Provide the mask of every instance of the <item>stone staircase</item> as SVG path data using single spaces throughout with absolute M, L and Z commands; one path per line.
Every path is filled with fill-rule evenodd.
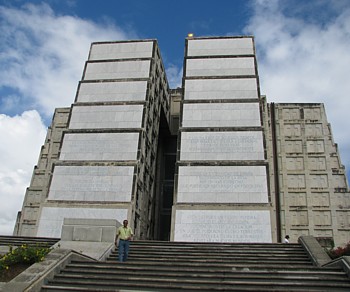
M 105 262 L 95 262 L 73 261 L 51 280 L 42 287 L 42 291 L 350 291 L 350 280 L 342 269 L 332 268 L 320 268 L 313 265 L 306 252 L 300 244 L 236 244 L 214 243 L 191 243 L 144 241 L 135 241 L 131 243 L 128 263 L 117 263 L 117 251 L 113 252 Z

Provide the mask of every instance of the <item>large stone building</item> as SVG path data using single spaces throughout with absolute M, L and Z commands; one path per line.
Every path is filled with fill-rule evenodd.
M 29 187 L 26 192 L 22 210 L 18 216 L 14 235 L 60 237 L 63 218 L 84 218 L 129 220 L 137 238 L 182 241 L 247 242 L 279 242 L 288 233 L 295 242 L 300 235 L 313 235 L 327 245 L 334 241 L 337 246 L 350 241 L 350 197 L 347 180 L 322 104 L 269 104 L 260 92 L 256 57 L 253 37 L 219 37 L 215 38 L 187 38 L 186 42 L 182 88 L 169 89 L 159 49 L 156 40 L 107 42 L 93 43 L 74 102 L 70 108 L 60 108 L 56 110 Z

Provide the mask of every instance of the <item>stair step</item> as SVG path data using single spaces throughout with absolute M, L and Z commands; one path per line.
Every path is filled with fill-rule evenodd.
M 350 289 L 350 283 L 340 282 L 336 283 L 332 282 L 328 283 L 325 281 L 306 281 L 291 280 L 291 281 L 284 279 L 280 281 L 270 281 L 267 279 L 248 281 L 244 279 L 232 281 L 226 279 L 215 281 L 211 281 L 207 279 L 191 280 L 164 278 L 151 278 L 147 279 L 140 277 L 134 277 L 129 280 L 128 278 L 100 279 L 84 278 L 80 279 L 76 277 L 71 277 L 69 278 L 60 276 L 53 281 L 49 281 L 48 285 L 52 286 L 57 285 L 62 286 L 66 285 L 70 287 L 83 287 L 108 288 L 119 289 L 127 287 L 139 288 L 153 288 L 155 291 L 159 288 L 175 289 L 180 289 L 183 291 L 189 289 L 213 291 L 218 290 L 232 290 L 233 286 L 235 288 L 252 287 L 259 288 L 262 286 L 271 290 L 276 290 L 278 287 L 291 289 L 291 287 L 296 288 L 302 288 L 307 291 L 310 289 L 323 289 L 323 291 L 330 289 L 329 291 L 334 291 L 334 289 Z
M 132 252 L 129 253 L 129 258 L 147 258 L 168 259 L 172 259 L 175 257 L 181 259 L 194 259 L 192 260 L 204 259 L 220 261 L 224 260 L 227 261 L 244 259 L 247 260 L 261 260 L 282 261 L 286 262 L 295 261 L 299 261 L 310 262 L 309 257 L 301 257 L 297 256 L 293 257 L 271 256 L 247 255 L 223 256 L 207 254 L 194 255 L 190 254 L 172 254 L 174 255 L 168 254 L 157 254 L 149 253 L 151 254 L 144 253 L 140 254 Z M 113 258 L 117 258 L 119 255 L 114 253 L 110 255 Z
M 219 263 L 217 262 L 189 262 L 184 261 L 180 262 L 170 261 L 159 261 L 155 260 L 137 261 L 129 260 L 125 263 L 121 263 L 114 259 L 110 259 L 104 263 L 108 263 L 114 265 L 121 265 L 128 266 L 126 265 L 137 266 L 143 266 L 147 268 L 156 266 L 163 267 L 175 267 L 173 266 L 184 268 L 184 267 L 203 268 L 207 269 L 209 268 L 213 269 L 222 268 L 226 268 L 233 269 L 231 268 L 240 269 L 267 269 L 283 270 L 298 269 L 315 269 L 311 262 L 305 265 L 297 264 L 288 264 L 280 265 L 280 263 L 264 263 L 263 265 L 257 261 L 252 263 L 242 262 Z M 332 268 L 328 270 L 340 270 L 337 268 Z
M 132 246 L 131 244 L 131 249 L 137 252 L 145 252 L 145 249 L 150 252 L 155 253 L 160 253 L 164 252 L 169 253 L 188 253 L 199 254 L 203 253 L 224 254 L 257 254 L 255 253 L 264 254 L 288 254 L 286 255 L 294 254 L 292 255 L 299 254 L 304 255 L 306 254 L 304 250 L 280 250 L 266 249 L 262 250 L 254 249 L 227 249 L 223 250 L 219 249 L 196 249 L 166 248 L 148 248 L 137 246 Z
M 289 253 L 282 251 L 269 252 L 265 251 L 258 251 L 254 250 L 244 251 L 215 251 L 215 252 L 207 250 L 200 251 L 196 250 L 174 250 L 174 251 L 154 249 L 155 250 L 147 249 L 137 249 L 131 246 L 130 253 L 137 254 L 153 254 L 172 255 L 176 255 L 180 254 L 191 255 L 195 256 L 198 255 L 204 255 L 202 254 L 213 256 L 250 256 L 267 257 L 265 256 L 272 257 L 301 257 L 308 258 L 307 254 L 304 252 L 295 253 L 297 252 L 289 252 Z M 113 254 L 117 254 L 117 249 L 111 253 Z
M 194 274 L 217 275 L 224 275 L 235 274 L 239 275 L 246 274 L 255 274 L 259 275 L 263 274 L 270 275 L 315 276 L 328 276 L 334 278 L 346 278 L 347 276 L 340 270 L 335 271 L 333 270 L 316 269 L 302 270 L 284 270 L 262 269 L 250 269 L 246 268 L 238 269 L 234 267 L 231 269 L 206 269 L 204 268 L 200 270 L 197 267 L 196 269 L 190 268 L 171 266 L 165 268 L 155 266 L 150 269 L 145 269 L 141 266 L 133 266 L 135 265 L 128 266 L 124 264 L 112 266 L 103 266 L 93 265 L 89 266 L 85 265 L 68 264 L 63 272 L 80 273 L 110 274 L 117 274 L 122 272 L 122 274 L 133 273 L 142 273 L 147 274 L 154 273 L 163 274 L 176 272 L 182 274 L 187 274 L 190 272 Z
M 157 257 L 159 258 L 149 257 L 136 257 L 130 256 L 128 259 L 129 262 L 137 263 L 138 262 L 143 262 L 147 261 L 152 263 L 157 264 L 164 262 L 168 262 L 170 261 L 174 264 L 182 263 L 191 264 L 197 263 L 202 264 L 212 264 L 210 263 L 216 264 L 220 263 L 221 264 L 228 264 L 232 265 L 239 264 L 258 264 L 262 261 L 258 259 L 247 259 L 243 258 L 229 259 L 199 259 L 178 257 L 172 258 L 165 258 Z M 264 265 L 277 265 L 275 264 L 282 265 L 312 265 L 311 261 L 299 261 L 289 260 L 287 264 L 285 260 L 277 260 L 271 259 L 264 262 Z M 109 257 L 108 261 L 117 261 L 117 258 L 111 259 Z
M 135 277 L 149 278 L 150 276 L 157 277 L 159 276 L 180 279 L 187 279 L 196 278 L 211 279 L 215 281 L 224 278 L 232 280 L 243 279 L 252 279 L 250 280 L 261 279 L 277 280 L 279 279 L 298 280 L 302 279 L 307 281 L 314 280 L 324 280 L 328 282 L 335 281 L 341 281 L 343 280 L 348 281 L 346 275 L 340 273 L 335 275 L 324 274 L 322 275 L 315 273 L 274 273 L 262 271 L 238 271 L 212 272 L 208 271 L 204 272 L 193 271 L 190 273 L 187 271 L 182 271 L 180 270 L 176 271 L 162 270 L 164 271 L 157 270 L 137 271 L 137 275 L 134 270 L 111 270 L 100 272 L 95 270 L 66 268 L 59 276 L 76 277 L 85 277 L 101 279 L 116 279 L 120 278 L 122 281 L 127 276 L 128 279 Z
M 189 267 L 183 266 L 176 266 L 171 263 L 167 265 L 158 265 L 140 264 L 136 265 L 128 263 L 121 263 L 117 262 L 113 263 L 109 262 L 94 262 L 96 263 L 73 261 L 65 267 L 68 269 L 92 269 L 99 272 L 105 273 L 109 270 L 120 270 L 125 271 L 129 270 L 142 271 L 150 271 L 149 266 L 151 266 L 153 271 L 197 271 L 215 273 L 225 273 L 233 271 L 237 273 L 260 273 L 264 272 L 269 274 L 273 273 L 280 274 L 304 274 L 306 273 L 311 274 L 340 275 L 345 276 L 344 272 L 339 268 L 320 268 L 312 266 L 308 266 L 303 269 L 299 267 L 297 269 L 290 267 L 284 268 L 282 271 L 281 267 L 271 268 L 258 266 L 252 267 L 247 267 L 246 265 L 238 266 L 237 265 L 224 267 L 220 264 L 216 270 L 212 269 L 212 266 L 207 267 L 201 266 Z
M 42 287 L 42 291 L 168 291 L 328 291 L 350 291 L 350 281 L 346 274 L 338 268 L 320 268 L 313 265 L 307 254 L 299 244 L 264 244 L 200 243 L 159 242 L 147 241 L 132 241 L 128 260 L 125 264 L 117 261 L 117 249 L 112 252 L 108 259 L 102 262 L 90 262 L 73 260 L 58 274 Z

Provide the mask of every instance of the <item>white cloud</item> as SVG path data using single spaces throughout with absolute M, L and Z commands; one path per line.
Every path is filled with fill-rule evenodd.
M 350 6 L 339 0 L 337 7 L 333 1 L 313 1 L 313 6 L 292 5 L 289 1 L 276 1 L 255 0 L 252 6 L 255 10 L 249 24 L 246 28 L 246 32 L 255 35 L 260 79 L 262 90 L 262 94 L 266 94 L 269 102 L 324 103 L 329 123 L 331 123 L 335 142 L 339 145 L 342 162 L 350 172 L 350 139 L 348 135 L 348 129 L 350 125 L 348 114 L 350 107 L 350 84 L 349 80 L 350 72 Z M 313 9 L 317 11 L 323 9 L 332 10 L 328 19 L 324 18 L 319 22 L 312 18 Z M 305 14 L 310 16 L 305 18 Z
M 29 185 L 34 165 L 37 163 L 40 149 L 46 134 L 46 128 L 41 120 L 40 113 L 43 118 L 51 117 L 56 107 L 66 107 L 73 103 L 78 82 L 81 78 L 84 64 L 87 58 L 91 42 L 107 40 L 115 40 L 135 38 L 134 33 L 127 33 L 109 23 L 99 24 L 76 17 L 71 16 L 57 15 L 47 4 L 35 5 L 30 4 L 18 9 L 0 6 L 0 67 L 7 70 L 0 70 L 0 103 L 1 107 L 0 120 L 0 202 L 0 234 L 12 234 L 17 213 L 21 209 L 25 191 Z M 13 112 L 18 114 L 12 118 L 8 115 Z M 27 109 L 36 109 L 31 111 Z
M 182 82 L 183 70 L 182 68 L 178 68 L 176 65 L 170 64 L 169 64 L 165 70 L 166 70 L 166 73 L 170 88 L 174 88 L 175 89 L 179 87 L 182 87 Z
M 89 49 L 91 42 L 96 41 L 128 39 L 133 36 L 127 34 L 117 27 L 108 23 L 98 24 L 72 16 L 56 15 L 47 4 L 37 5 L 29 4 L 20 9 L 0 7 L 1 28 L 0 41 L 0 66 L 8 70 L 0 70 L 0 86 L 6 86 L 16 90 L 23 96 L 21 102 L 35 107 L 42 113 L 48 116 L 52 115 L 54 108 L 69 105 L 73 102 L 78 82 L 81 78 L 83 70 L 83 65 L 88 56 Z
M 34 110 L 25 112 L 20 116 L 10 117 L 0 113 L 0 135 L 1 139 L 0 148 L 0 158 L 1 162 L 0 167 L 0 212 L 1 216 L 0 227 L 0 234 L 12 234 L 17 213 L 21 208 L 26 187 L 28 187 L 34 166 L 37 162 L 39 153 L 47 132 L 46 126 L 43 123 L 38 112 Z

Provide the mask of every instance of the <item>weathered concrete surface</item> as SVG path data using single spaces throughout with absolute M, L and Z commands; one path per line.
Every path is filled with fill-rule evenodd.
M 326 252 L 321 246 L 316 239 L 312 236 L 300 236 L 298 240 L 307 252 L 308 252 L 309 256 L 315 265 L 320 267 L 332 261 L 331 260 L 331 259 Z
M 343 256 L 341 257 L 336 259 L 329 263 L 324 266 L 326 267 L 338 267 L 342 268 L 349 278 L 350 278 L 350 256 Z
M 59 248 L 72 250 L 82 255 L 87 256 L 96 260 L 105 260 L 110 254 L 114 248 L 115 247 L 114 243 L 106 242 L 94 242 L 64 241 L 60 241 L 53 247 L 55 248 L 59 247 Z

